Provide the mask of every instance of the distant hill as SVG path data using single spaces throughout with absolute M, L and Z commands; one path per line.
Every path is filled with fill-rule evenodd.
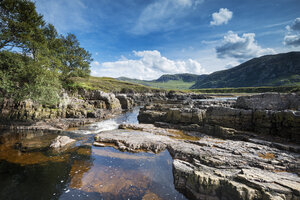
M 197 79 L 199 75 L 191 74 L 187 73 L 183 73 L 181 74 L 175 74 L 173 75 L 169 74 L 163 75 L 159 78 L 156 80 L 153 81 L 158 82 L 167 82 L 171 80 L 178 80 L 176 81 L 182 80 L 184 82 L 193 82 L 197 81 Z
M 155 80 L 149 81 L 137 79 L 133 79 L 125 77 L 120 77 L 116 79 L 118 80 L 125 81 L 139 84 L 152 87 L 163 89 L 188 89 L 193 85 L 194 85 L 199 75 L 184 73 L 182 74 L 178 74 L 170 75 L 172 74 L 163 75 L 159 78 Z
M 264 56 L 257 58 L 252 59 L 246 62 L 228 70 L 218 71 L 208 75 L 200 75 L 197 80 L 195 84 L 190 89 L 211 88 L 243 87 L 271 86 L 277 86 L 300 85 L 300 52 L 290 52 L 281 54 Z
M 261 57 L 252 59 L 233 68 L 221 71 L 218 71 L 208 75 L 198 75 L 185 73 L 172 75 L 170 74 L 163 75 L 156 80 L 148 81 L 124 77 L 116 78 L 120 80 L 163 89 L 191 89 L 214 88 L 224 88 L 247 87 L 270 86 L 300 86 L 300 52 L 289 52 L 280 54 L 263 56 Z

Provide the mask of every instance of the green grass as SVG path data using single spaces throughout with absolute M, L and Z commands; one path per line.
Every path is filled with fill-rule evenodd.
M 101 90 L 107 92 L 127 93 L 130 92 L 138 93 L 157 92 L 162 92 L 170 90 L 181 92 L 185 92 L 206 93 L 212 94 L 239 93 L 252 93 L 275 92 L 300 92 L 300 86 L 280 86 L 276 87 L 272 86 L 256 87 L 251 87 L 229 88 L 220 88 L 198 89 L 188 89 L 190 84 L 191 85 L 195 83 L 191 82 L 189 83 L 181 81 L 156 82 L 150 82 L 152 87 L 130 82 L 117 80 L 117 79 L 105 77 L 93 77 L 91 76 L 86 78 L 76 77 L 71 78 L 71 81 L 67 87 L 72 90 L 76 90 L 80 88 L 88 90 Z
M 182 90 L 189 89 L 193 84 L 194 86 L 195 82 L 185 82 L 181 80 L 171 80 L 167 82 L 146 82 L 146 84 L 148 84 L 152 87 L 163 89 L 177 89 Z
M 130 79 L 126 80 L 125 78 L 125 81 L 133 83 L 135 83 L 151 87 L 155 88 L 164 89 L 182 90 L 189 89 L 193 84 L 194 86 L 195 82 L 185 82 L 182 80 L 170 80 L 166 82 L 160 82 L 150 81 L 146 81 L 134 79 Z
M 294 92 L 300 92 L 300 86 L 266 86 L 262 87 L 249 87 L 231 88 L 216 88 L 202 89 L 198 89 L 184 90 L 184 92 L 206 93 L 255 93 L 274 92 L 279 92 L 283 93 Z
M 101 90 L 105 92 L 120 92 L 125 93 L 132 92 L 139 93 L 156 92 L 160 92 L 160 90 L 155 88 L 153 88 L 138 84 L 124 81 L 120 81 L 113 78 L 105 77 L 94 77 L 90 76 L 85 78 L 79 77 L 74 77 L 70 79 L 70 83 L 67 86 L 69 89 L 74 90 L 81 88 L 88 90 Z

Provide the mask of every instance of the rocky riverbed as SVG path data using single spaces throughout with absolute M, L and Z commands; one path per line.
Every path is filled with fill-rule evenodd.
M 119 155 L 122 159 L 126 157 L 119 151 L 137 153 L 148 152 L 160 155 L 167 151 L 171 154 L 174 182 L 175 188 L 191 199 L 300 199 L 300 99 L 299 94 L 286 94 L 270 93 L 236 97 L 215 97 L 199 94 L 176 93 L 172 92 L 152 94 L 110 94 L 99 91 L 80 91 L 74 95 L 63 95 L 61 103 L 54 108 L 48 108 L 28 102 L 17 104 L 6 102 L 2 107 L 0 116 L 2 128 L 34 130 L 50 130 L 58 135 L 42 145 L 46 149 L 51 146 L 62 148 L 62 144 L 68 144 L 66 150 L 79 144 L 77 139 L 63 137 L 65 129 L 74 134 L 95 134 L 94 150 L 102 155 Z M 88 179 L 75 190 L 97 192 L 103 195 L 106 190 L 100 188 L 97 173 L 104 173 L 97 170 L 92 170 L 88 167 L 85 175 L 79 176 L 77 181 L 82 180 L 86 177 L 97 177 L 94 184 Z M 144 105 L 140 110 L 138 115 L 139 125 L 130 120 L 105 121 L 111 128 L 107 129 L 102 122 L 97 122 L 117 115 L 125 110 L 131 109 L 137 105 Z M 156 199 L 161 199 L 163 193 L 156 194 L 148 191 L 154 185 L 150 184 L 134 192 L 133 197 Z M 15 143 L 13 147 L 33 154 L 34 144 L 27 141 L 21 145 Z M 131 179 L 125 171 L 119 178 Z M 46 156 L 42 160 L 47 163 L 53 159 Z M 107 148 L 116 148 L 115 152 L 107 152 Z M 120 197 L 114 192 L 112 199 Z M 78 170 L 85 166 L 78 163 Z M 3 153 L 4 159 L 12 160 Z M 124 185 L 123 190 L 132 188 Z M 56 156 L 59 161 L 66 159 Z M 141 185 L 143 178 L 135 186 Z M 6 123 L 13 119 L 15 123 Z M 81 126 L 78 130 L 71 128 Z M 105 171 L 111 171 L 105 166 Z
M 199 138 L 195 137 L 195 133 L 187 133 L 191 136 L 182 137 L 184 133 L 178 133 L 178 130 L 153 127 L 141 124 L 139 125 L 121 125 L 119 130 L 109 131 L 100 133 L 95 137 L 96 145 L 110 143 L 115 145 L 119 150 L 132 152 L 147 151 L 158 153 L 167 149 L 170 153 L 173 159 L 173 171 L 175 187 L 192 199 L 300 199 L 300 154 L 281 150 L 261 144 L 253 142 L 226 140 L 211 137 L 204 134 L 201 135 L 197 134 Z
M 299 139 L 300 129 L 299 96 L 295 94 L 277 94 L 271 93 L 252 96 L 239 97 L 238 99 L 222 99 L 206 100 L 194 98 L 187 99 L 178 97 L 154 102 L 143 107 L 138 117 L 139 121 L 146 124 L 133 125 L 129 124 L 121 124 L 118 130 L 99 133 L 95 138 L 95 145 L 113 144 L 118 150 L 134 152 L 144 151 L 157 153 L 168 149 L 173 159 L 173 173 L 175 187 L 191 199 L 300 199 L 300 152 Z

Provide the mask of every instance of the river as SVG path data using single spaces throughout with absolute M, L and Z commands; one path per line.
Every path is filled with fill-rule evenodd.
M 58 151 L 48 148 L 51 143 L 58 135 L 58 133 L 38 131 L 24 131 L 20 132 L 10 131 L 0 131 L 0 199 L 25 199 L 32 200 L 36 199 L 40 200 L 45 199 L 59 199 L 63 200 L 70 199 L 141 199 L 145 200 L 154 199 L 187 199 L 174 188 L 172 170 L 172 159 L 167 150 L 158 154 L 142 152 L 136 153 L 122 152 L 112 147 L 96 147 L 92 145 L 94 136 L 102 131 L 106 131 L 117 129 L 118 125 L 122 123 L 138 123 L 137 118 L 139 107 L 122 114 L 112 119 L 106 120 L 85 126 L 59 134 L 60 135 L 66 135 L 76 140 L 76 143 L 71 147 Z

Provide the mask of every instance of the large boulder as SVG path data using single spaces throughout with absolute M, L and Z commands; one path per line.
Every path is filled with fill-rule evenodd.
M 266 93 L 262 94 L 249 96 L 242 96 L 237 98 L 237 101 L 235 107 L 243 109 L 262 110 L 283 110 L 287 109 L 296 110 L 300 110 L 300 95 L 295 93 L 282 94 L 278 93 Z
M 232 108 L 224 107 L 209 107 L 206 111 L 205 120 L 204 120 L 206 124 L 217 125 L 232 128 L 236 128 L 236 129 L 249 131 L 253 130 L 252 117 L 252 110 L 248 110 Z
M 114 110 L 121 110 L 121 106 L 120 101 L 116 98 L 114 94 L 110 93 L 108 93 L 98 90 L 89 91 L 82 89 L 80 90 L 79 90 L 78 94 L 84 98 L 86 100 L 101 100 L 105 102 L 106 106 L 107 109 Z
M 166 122 L 175 124 L 179 123 L 184 124 L 202 124 L 203 120 L 203 118 L 205 115 L 205 110 L 190 108 L 183 109 L 175 108 L 170 108 L 167 112 L 166 118 Z
M 140 110 L 138 117 L 138 121 L 141 123 L 153 123 L 163 121 L 165 121 L 166 113 L 166 112 L 155 111 L 151 110 Z
M 125 94 L 120 94 L 116 95 L 116 97 L 120 102 L 122 109 L 132 109 L 134 106 L 134 100 L 131 98 L 126 96 L 128 95 Z

